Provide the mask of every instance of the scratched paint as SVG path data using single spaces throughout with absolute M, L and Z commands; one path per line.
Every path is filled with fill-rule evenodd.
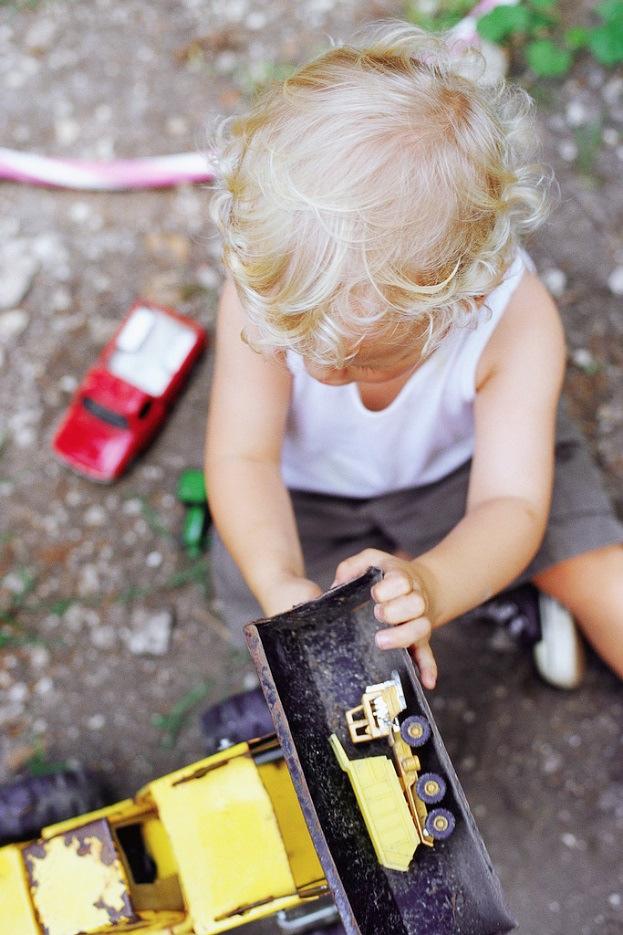
M 100 820 L 44 842 L 40 841 L 24 850 L 24 858 L 28 873 L 33 901 L 45 935 L 73 935 L 77 932 L 95 930 L 112 924 L 138 921 L 132 909 L 129 897 L 128 883 L 122 863 L 116 853 L 107 822 Z M 71 887 L 59 887 L 58 880 L 71 881 Z

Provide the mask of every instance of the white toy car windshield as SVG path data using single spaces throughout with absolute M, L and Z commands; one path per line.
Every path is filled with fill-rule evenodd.
M 197 340 L 193 330 L 161 310 L 145 307 L 138 307 L 133 312 L 117 336 L 115 348 L 108 361 L 108 368 L 112 374 L 154 397 L 162 396 Z

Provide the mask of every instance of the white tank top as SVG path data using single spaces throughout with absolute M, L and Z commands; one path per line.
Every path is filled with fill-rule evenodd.
M 402 489 L 429 484 L 449 474 L 472 456 L 474 445 L 474 423 L 475 375 L 481 354 L 502 316 L 525 270 L 534 270 L 534 263 L 524 251 L 519 251 L 501 283 L 489 295 L 483 305 L 489 310 L 475 328 L 458 328 L 418 367 L 393 401 L 381 411 L 372 411 L 363 406 L 356 383 L 328 387 L 309 376 L 299 355 L 288 351 L 287 364 L 293 376 L 292 396 L 282 451 L 282 476 L 288 488 L 350 497 L 367 498 Z

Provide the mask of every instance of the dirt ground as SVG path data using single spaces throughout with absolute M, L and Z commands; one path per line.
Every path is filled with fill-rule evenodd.
M 123 479 L 111 487 L 96 486 L 60 467 L 50 454 L 52 432 L 84 371 L 136 295 L 173 305 L 210 329 L 220 280 L 217 240 L 206 215 L 210 192 L 198 186 L 146 193 L 93 194 L 0 184 L 0 527 L 0 604 L 5 622 L 0 634 L 0 779 L 10 777 L 31 758 L 84 763 L 103 771 L 116 794 L 124 796 L 152 777 L 199 757 L 203 750 L 196 715 L 203 705 L 255 683 L 248 655 L 210 613 L 208 561 L 188 559 L 178 544 L 183 512 L 174 494 L 180 469 L 200 465 L 211 360 L 207 354 L 158 440 Z M 197 150 L 214 115 L 244 107 L 245 96 L 280 63 L 299 61 L 327 44 L 327 35 L 345 39 L 356 22 L 402 12 L 399 2 L 214 0 L 87 0 L 50 3 L 0 4 L 0 121 L 2 145 L 31 152 L 100 159 Z M 483 624 L 450 624 L 435 638 L 442 677 L 431 704 L 523 935 L 612 935 L 623 932 L 623 696 L 618 682 L 593 655 L 583 690 L 564 695 L 537 680 L 528 654 Z M 567 387 L 574 412 L 581 419 L 617 507 L 623 512 L 623 188 L 623 77 L 584 60 L 565 81 L 536 86 L 545 156 L 561 185 L 561 205 L 529 248 L 563 311 L 570 351 Z M 171 615 L 170 646 L 163 655 L 137 654 L 132 637 L 163 610 Z

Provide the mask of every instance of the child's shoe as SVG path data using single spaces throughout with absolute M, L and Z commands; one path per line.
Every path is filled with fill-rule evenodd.
M 534 662 L 539 673 L 547 683 L 562 689 L 573 689 L 579 686 L 583 679 L 585 671 L 585 654 L 583 644 L 572 616 L 568 610 L 554 599 L 539 591 L 539 609 L 541 638 L 533 647 Z

